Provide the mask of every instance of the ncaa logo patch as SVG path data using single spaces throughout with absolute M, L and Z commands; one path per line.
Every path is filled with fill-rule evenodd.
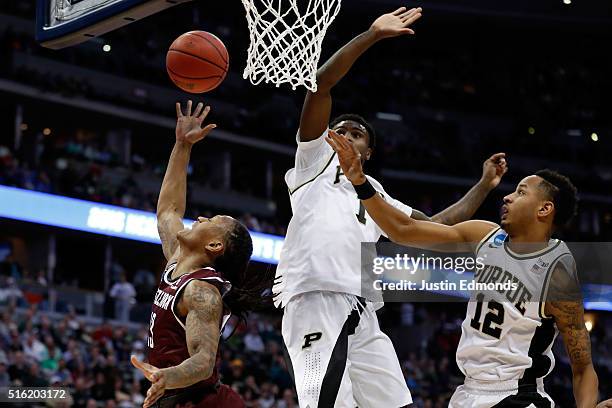
M 504 242 L 507 236 L 507 234 L 503 233 L 501 233 L 494 237 L 493 244 L 492 243 L 491 247 L 497 247 L 501 246 Z

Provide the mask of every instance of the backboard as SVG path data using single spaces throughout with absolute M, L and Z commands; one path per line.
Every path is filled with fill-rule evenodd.
M 91 38 L 99 36 L 135 21 L 176 5 L 187 2 L 192 0 L 38 0 L 36 22 L 37 27 L 36 34 L 37 41 L 47 48 L 58 49 L 84 42 Z

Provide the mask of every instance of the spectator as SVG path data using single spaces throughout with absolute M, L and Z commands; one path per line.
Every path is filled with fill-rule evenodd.
M 149 269 L 139 268 L 135 273 L 133 280 L 133 284 L 135 288 L 137 295 L 137 300 L 140 302 L 151 299 L 154 293 L 157 283 L 154 274 Z
M 294 393 L 292 389 L 288 388 L 283 392 L 282 400 L 278 401 L 277 408 L 299 408 L 297 404 L 296 398 Z
M 248 333 L 244 336 L 244 346 L 247 351 L 258 352 L 260 353 L 264 351 L 265 347 L 264 343 L 256 328 L 253 324 L 250 324 Z
M 39 341 L 36 335 L 32 333 L 27 335 L 26 339 L 23 344 L 23 349 L 26 356 L 32 359 L 37 362 L 41 362 L 45 358 L 47 351 L 43 343 Z
M 128 282 L 125 273 L 121 273 L 119 282 L 115 283 L 111 289 L 110 295 L 114 300 L 115 304 L 115 318 L 122 322 L 128 322 L 130 310 L 135 301 L 136 292 L 132 284 Z
M 9 386 L 10 384 L 10 377 L 7 370 L 8 366 L 8 361 L 4 352 L 0 355 L 0 388 Z

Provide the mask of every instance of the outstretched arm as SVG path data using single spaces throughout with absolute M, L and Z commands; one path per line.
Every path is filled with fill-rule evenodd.
M 176 103 L 177 120 L 176 131 L 176 141 L 171 154 L 161 188 L 157 205 L 157 216 L 158 230 L 162 244 L 163 253 L 168 261 L 173 257 L 178 247 L 177 233 L 184 228 L 182 220 L 185 212 L 186 203 L 187 169 L 193 144 L 204 138 L 217 125 L 211 124 L 201 129 L 202 123 L 210 111 L 209 107 L 199 102 L 192 116 L 192 101 L 188 100 L 185 116 L 183 115 L 180 103 Z
M 332 102 L 330 91 L 347 73 L 358 58 L 375 43 L 381 39 L 407 34 L 414 34 L 413 30 L 408 27 L 421 17 L 421 8 L 415 8 L 408 10 L 403 6 L 393 12 L 379 17 L 368 30 L 357 36 L 335 53 L 317 72 L 317 92 L 307 92 L 301 115 L 299 137 L 302 142 L 310 141 L 319 138 L 328 125 L 330 118 Z
M 152 383 L 143 404 L 145 408 L 155 403 L 168 389 L 185 388 L 211 377 L 214 368 L 220 333 L 220 322 L 223 306 L 220 293 L 214 286 L 202 281 L 194 280 L 188 284 L 179 303 L 179 312 L 186 315 L 186 338 L 188 350 L 190 357 L 177 366 L 160 369 L 149 364 L 138 361 L 133 355 L 131 359 L 133 365 L 142 371 L 146 378 Z
M 493 229 L 498 226 L 489 222 L 477 220 L 468 221 L 451 226 L 441 224 L 429 221 L 423 221 L 412 218 L 389 204 L 378 193 L 366 198 L 362 198 L 362 202 L 372 218 L 391 240 L 398 243 L 420 247 L 428 247 L 432 245 L 456 243 L 477 243 Z M 326 140 L 338 154 L 339 162 L 346 177 L 358 188 L 369 182 L 363 172 L 360 155 L 352 143 L 342 136 L 331 130 Z
M 561 335 L 570 361 L 573 377 L 573 389 L 577 408 L 592 408 L 596 406 L 598 399 L 598 379 L 592 363 L 590 338 L 584 322 L 584 311 L 580 287 L 576 277 L 575 262 L 568 267 L 559 262 L 552 275 L 547 298 L 545 305 L 545 315 L 553 317 Z M 567 270 L 573 267 L 573 271 Z
M 443 224 L 452 225 L 471 219 L 475 212 L 482 204 L 490 192 L 499 185 L 501 179 L 508 169 L 505 157 L 505 153 L 496 153 L 487 159 L 483 164 L 483 169 L 482 176 L 479 182 L 472 187 L 460 200 L 431 218 L 432 221 Z

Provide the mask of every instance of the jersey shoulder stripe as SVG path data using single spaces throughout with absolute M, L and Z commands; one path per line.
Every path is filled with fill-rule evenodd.
M 497 232 L 502 231 L 500 226 L 499 228 L 494 228 L 486 235 L 482 239 L 478 244 L 474 252 L 477 255 L 484 244 L 488 242 Z
M 301 184 L 293 189 L 289 188 L 289 194 L 291 195 L 304 186 L 312 182 L 322 174 L 329 166 L 334 158 L 336 154 L 335 151 L 330 157 L 326 164 L 323 167 L 315 176 Z

